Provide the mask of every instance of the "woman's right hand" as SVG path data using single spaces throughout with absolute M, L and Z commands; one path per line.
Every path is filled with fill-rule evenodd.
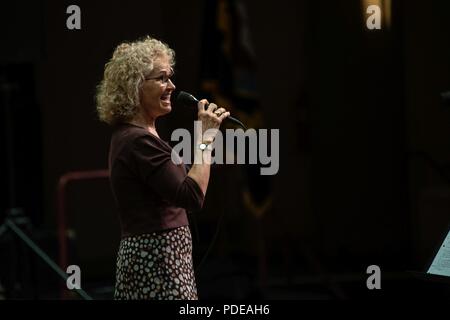
M 202 122 L 202 142 L 212 143 L 223 120 L 229 116 L 230 116 L 230 112 L 229 112 L 224 108 L 219 107 L 213 103 L 209 104 L 207 109 L 205 111 L 205 106 L 209 102 L 205 99 L 201 99 L 198 104 L 198 120 Z

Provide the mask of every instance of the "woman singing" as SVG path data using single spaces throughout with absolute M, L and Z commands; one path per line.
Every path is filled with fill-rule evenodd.
M 186 212 L 201 210 L 207 189 L 210 174 L 211 152 L 205 145 L 211 144 L 222 122 L 230 114 L 225 109 L 211 103 L 205 111 L 208 100 L 201 100 L 198 104 L 198 119 L 202 124 L 194 150 L 194 163 L 188 172 L 184 164 L 175 164 L 171 157 L 172 148 L 159 137 L 155 124 L 156 119 L 171 112 L 171 95 L 176 87 L 171 80 L 175 59 L 173 50 L 157 39 L 147 37 L 142 40 L 120 44 L 115 50 L 112 57 L 105 66 L 104 76 L 97 90 L 97 111 L 101 120 L 111 125 L 113 129 L 109 155 L 109 165 L 111 186 L 118 207 L 122 236 L 117 258 L 115 299 L 198 299 L 192 260 L 192 241 Z

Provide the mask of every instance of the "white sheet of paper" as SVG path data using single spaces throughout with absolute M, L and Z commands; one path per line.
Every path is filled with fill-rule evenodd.
M 426 273 L 445 276 L 450 276 L 450 231 L 444 240 L 429 269 Z

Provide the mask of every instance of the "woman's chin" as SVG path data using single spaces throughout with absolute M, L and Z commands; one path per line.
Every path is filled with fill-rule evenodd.
M 163 114 L 167 114 L 171 112 L 172 108 L 170 104 L 163 104 L 161 109 Z

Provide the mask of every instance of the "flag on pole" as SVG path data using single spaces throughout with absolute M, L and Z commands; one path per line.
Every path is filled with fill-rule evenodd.
M 236 0 L 206 0 L 202 41 L 201 79 L 200 84 L 203 95 L 218 105 L 226 108 L 249 128 L 257 129 L 264 128 L 264 122 L 257 85 L 256 73 L 257 69 L 255 52 L 251 40 L 251 36 L 247 18 L 246 8 L 243 2 Z M 245 208 L 258 218 L 262 216 L 271 206 L 272 201 L 269 176 L 260 175 L 261 164 L 244 165 L 246 183 L 242 195 Z

